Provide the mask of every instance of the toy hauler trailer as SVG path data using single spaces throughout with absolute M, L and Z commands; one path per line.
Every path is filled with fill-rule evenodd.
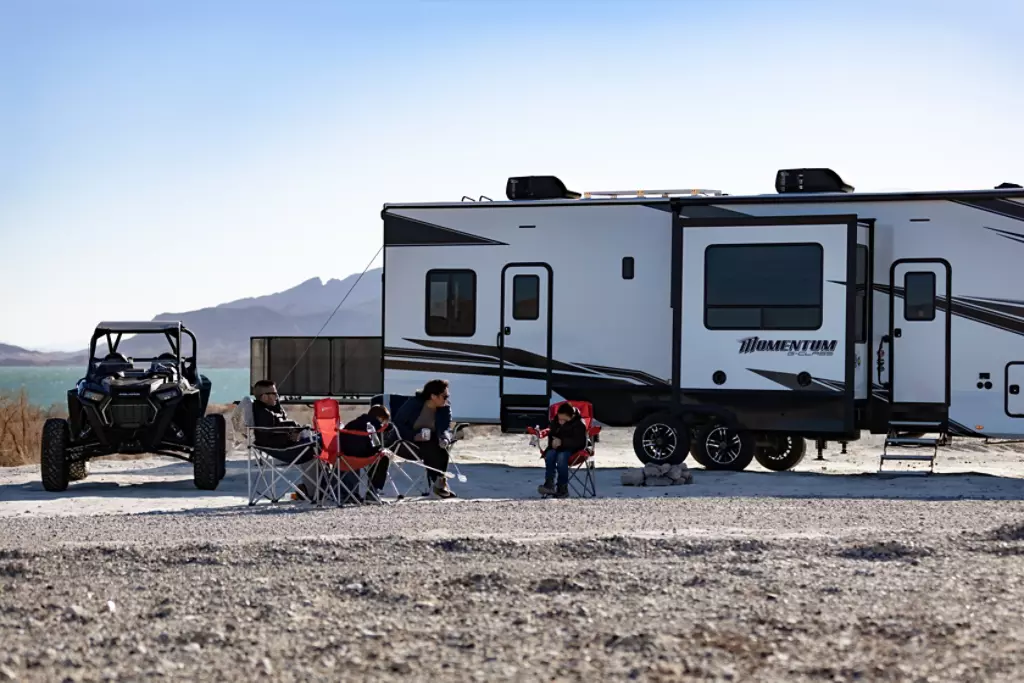
M 712 468 L 743 469 L 754 456 L 773 469 L 790 469 L 803 455 L 804 439 L 850 441 L 865 431 L 890 435 L 885 448 L 942 445 L 950 436 L 1015 438 L 1024 437 L 1024 279 L 1015 276 L 1024 255 L 1024 188 L 1007 183 L 994 190 L 857 194 L 830 169 L 780 170 L 774 195 L 732 196 L 709 190 L 588 193 L 581 197 L 550 175 L 508 179 L 507 200 L 385 205 L 384 210 L 383 382 L 387 393 L 409 393 L 433 377 L 449 378 L 458 421 L 499 424 L 506 432 L 544 421 L 548 404 L 561 399 L 589 400 L 599 421 L 612 426 L 635 425 L 634 447 L 643 462 L 681 462 L 692 448 L 695 459 Z

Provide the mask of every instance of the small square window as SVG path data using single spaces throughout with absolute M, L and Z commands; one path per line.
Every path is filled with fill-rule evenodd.
M 513 320 L 537 320 L 540 316 L 540 276 L 523 274 L 513 276 Z
M 426 333 L 430 336 L 469 337 L 475 335 L 476 313 L 476 273 L 471 270 L 432 270 L 427 273 L 426 282 Z
M 635 263 L 633 257 L 623 257 L 621 269 L 622 279 L 629 280 L 634 279 L 635 271 Z

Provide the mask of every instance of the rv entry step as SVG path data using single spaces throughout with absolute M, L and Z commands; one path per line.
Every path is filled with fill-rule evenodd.
M 543 395 L 534 395 L 526 394 L 522 395 L 506 394 L 501 397 L 501 428 L 504 433 L 525 433 L 528 427 L 545 427 L 548 423 L 549 397 Z
M 879 473 L 894 475 L 928 475 L 934 473 L 934 464 L 939 446 L 944 444 L 943 424 L 939 422 L 895 420 L 889 422 L 889 428 L 880 458 Z M 904 462 L 926 463 L 929 469 L 884 469 L 887 463 Z

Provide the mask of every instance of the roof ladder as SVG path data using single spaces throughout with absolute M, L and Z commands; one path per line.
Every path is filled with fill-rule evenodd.
M 937 456 L 938 447 L 946 444 L 946 435 L 942 432 L 942 423 L 926 421 L 889 420 L 888 431 L 880 458 L 879 474 L 902 475 L 929 475 L 934 473 L 934 462 Z M 883 469 L 886 463 L 895 461 L 927 463 L 929 469 L 893 469 L 887 470 Z

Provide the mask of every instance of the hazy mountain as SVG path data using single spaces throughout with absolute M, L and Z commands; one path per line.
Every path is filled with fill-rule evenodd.
M 178 313 L 160 313 L 153 320 L 181 320 L 198 338 L 200 367 L 248 367 L 250 336 L 311 336 L 319 333 L 327 336 L 380 335 L 382 268 L 366 272 L 329 323 L 327 319 L 356 282 L 359 276 L 324 282 L 317 277 L 282 292 L 232 301 L 214 307 Z M 87 352 L 63 353 L 45 353 L 0 343 L 0 365 L 84 365 Z M 143 336 L 123 340 L 120 351 L 132 356 L 154 355 L 168 349 L 163 337 Z M 92 331 L 83 330 L 83 338 Z

